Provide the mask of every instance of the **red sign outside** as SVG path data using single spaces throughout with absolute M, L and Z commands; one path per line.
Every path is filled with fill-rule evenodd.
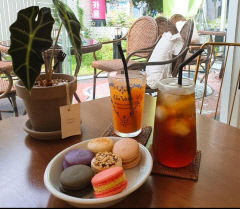
M 105 19 L 105 0 L 91 0 L 91 4 L 92 18 L 94 20 L 101 19 Z

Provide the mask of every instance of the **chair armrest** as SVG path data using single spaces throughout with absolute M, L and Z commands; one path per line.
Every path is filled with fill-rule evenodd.
M 104 44 L 115 43 L 119 42 L 125 39 L 128 34 L 126 34 L 126 35 L 119 39 L 116 39 L 114 40 L 101 42 L 101 44 Z
M 202 45 L 203 44 L 190 43 L 189 47 L 189 51 L 196 50 L 200 49 Z
M 175 61 L 176 61 L 187 53 L 188 49 L 188 47 L 186 47 L 182 52 L 175 57 L 169 60 L 157 62 L 144 62 L 134 63 L 128 66 L 130 67 L 127 68 L 132 69 L 130 68 L 136 69 L 137 67 L 137 69 L 141 68 L 142 69 L 148 65 L 163 65 L 173 63 Z
M 8 86 L 5 91 L 5 88 L 4 91 L 1 95 L 0 93 L 0 99 L 5 97 L 7 94 L 7 93 L 11 91 L 13 85 L 13 81 L 11 76 L 9 72 L 5 70 L 0 69 L 0 74 L 5 74 L 8 79 Z M 1 85 L 2 79 L 1 77 L 0 80 L 0 89 L 2 85 L 2 83 Z

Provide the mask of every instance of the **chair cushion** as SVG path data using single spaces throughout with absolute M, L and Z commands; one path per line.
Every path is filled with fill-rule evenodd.
M 172 55 L 178 55 L 181 50 L 183 46 L 183 41 L 180 34 L 179 33 L 172 35 L 171 32 L 164 32 L 161 38 L 156 45 L 148 61 L 151 62 L 155 62 L 166 61 L 172 59 Z M 163 65 L 148 65 L 146 68 L 147 82 L 147 86 L 148 84 L 150 88 L 155 89 L 157 88 L 157 83 L 159 80 L 168 76 L 171 74 L 171 64 L 167 64 Z
M 103 60 L 93 61 L 91 64 L 92 67 L 100 70 L 108 72 L 115 71 L 123 70 L 123 64 L 121 59 L 114 59 L 112 60 Z M 128 66 L 134 63 L 138 63 L 136 62 L 138 61 L 130 60 L 129 59 Z

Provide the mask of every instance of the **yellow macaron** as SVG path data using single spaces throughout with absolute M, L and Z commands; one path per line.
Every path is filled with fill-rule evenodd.
M 97 137 L 99 138 L 94 138 L 89 141 L 87 147 L 89 150 L 96 154 L 96 153 L 101 152 L 111 152 L 113 147 L 113 143 L 114 144 L 112 139 L 111 138 L 103 137 Z

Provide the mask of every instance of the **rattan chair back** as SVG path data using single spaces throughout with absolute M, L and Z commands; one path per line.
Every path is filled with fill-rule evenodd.
M 181 21 L 186 21 L 187 20 L 183 15 L 179 14 L 175 14 L 170 17 L 170 20 L 175 26 L 176 22 Z
M 158 32 L 159 36 L 162 36 L 163 33 L 166 32 L 170 31 L 173 35 L 174 34 L 178 33 L 178 31 L 175 25 L 176 24 L 174 24 L 169 20 L 165 17 L 161 16 L 160 16 L 155 19 L 157 23 L 158 27 Z
M 184 43 L 183 46 L 182 51 L 187 48 L 189 47 L 192 37 L 194 25 L 194 23 L 190 18 L 184 25 L 181 30 L 180 33 Z M 174 66 L 173 65 L 173 70 L 172 74 L 174 77 L 177 76 L 178 71 L 178 67 L 180 63 L 182 63 L 185 57 L 187 53 L 187 51 L 184 57 L 183 55 L 181 58 L 182 59 L 177 60 Z
M 207 42 L 201 46 L 201 49 L 205 49 L 209 47 L 210 47 L 210 58 L 208 59 L 212 60 L 214 52 L 215 53 L 217 52 L 216 47 L 226 47 L 226 52 L 224 56 L 223 64 L 222 64 L 220 73 L 221 75 L 221 79 L 218 93 L 217 98 L 216 107 L 215 105 L 214 119 L 216 119 L 218 112 L 219 103 L 221 94 L 223 81 L 225 73 L 225 69 L 228 61 L 229 48 L 235 48 L 231 50 L 236 50 L 237 47 L 239 51 L 240 49 L 240 43 L 236 43 L 218 42 Z M 206 95 L 207 86 L 208 82 L 208 77 L 211 67 L 213 63 L 209 61 L 204 77 L 204 87 L 200 108 L 200 114 L 202 114 L 203 110 L 204 103 Z M 230 112 L 229 117 L 227 123 L 230 125 L 232 117 L 233 109 L 234 107 L 237 90 L 239 86 L 240 78 L 240 68 L 239 68 L 237 80 L 235 86 L 233 83 L 234 91 L 232 102 L 230 106 Z M 199 55 L 197 59 L 196 68 L 195 66 L 194 82 L 196 83 L 197 78 L 200 64 L 201 64 L 201 56 L 203 55 Z
M 18 110 L 16 102 L 16 90 L 13 84 L 13 79 L 11 74 L 12 70 L 12 62 L 8 61 L 0 61 L 0 99 L 4 98 L 8 98 L 11 103 L 13 110 L 8 110 L 10 111 L 4 110 L 7 112 L 14 112 L 16 117 L 17 115 L 18 117 Z M 1 114 L 2 110 L 0 110 L 0 120 L 2 119 Z
M 158 27 L 156 21 L 152 17 L 146 16 L 144 16 L 139 18 L 135 21 L 131 27 L 128 32 L 127 39 L 127 46 L 126 51 L 127 49 L 127 55 L 128 55 L 137 50 L 151 47 L 154 45 L 158 37 Z M 148 58 L 150 55 L 150 53 L 136 53 L 135 56 L 143 58 Z
M 8 64 L 11 62 L 0 61 L 0 99 L 6 97 L 7 93 L 11 91 L 13 84 L 12 76 L 11 76 L 9 71 L 9 67 L 11 67 L 12 66 Z

